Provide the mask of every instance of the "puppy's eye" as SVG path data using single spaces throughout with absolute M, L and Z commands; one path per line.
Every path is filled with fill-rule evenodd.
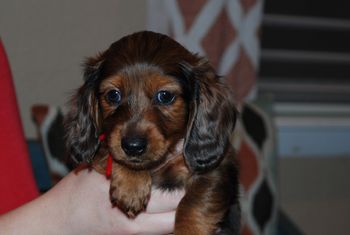
M 155 96 L 155 99 L 156 103 L 160 104 L 161 105 L 169 105 L 173 103 L 175 99 L 175 95 L 172 93 L 168 91 L 163 90 L 158 92 L 157 92 Z
M 107 92 L 106 96 L 106 100 L 110 103 L 114 105 L 118 105 L 120 103 L 121 99 L 121 94 L 119 90 L 111 90 Z

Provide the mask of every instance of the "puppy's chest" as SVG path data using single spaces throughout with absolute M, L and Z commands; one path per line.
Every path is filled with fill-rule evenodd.
M 185 188 L 186 185 L 190 176 L 190 172 L 186 166 L 182 155 L 180 155 L 171 161 L 170 161 L 160 169 L 155 172 L 152 173 L 152 185 L 156 187 L 161 189 L 172 190 Z

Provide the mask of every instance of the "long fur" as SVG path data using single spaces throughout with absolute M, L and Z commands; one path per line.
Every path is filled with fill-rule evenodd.
M 175 234 L 214 234 L 239 234 L 238 170 L 230 140 L 236 122 L 236 111 L 229 90 L 219 81 L 219 77 L 207 60 L 195 54 L 191 53 L 178 43 L 165 35 L 146 31 L 129 35 L 112 44 L 109 49 L 95 57 L 90 58 L 85 62 L 84 83 L 77 91 L 71 102 L 71 109 L 66 118 L 66 142 L 69 153 L 76 162 L 93 162 L 93 166 L 102 173 L 106 162 L 106 155 L 111 151 L 113 156 L 113 170 L 110 194 L 112 203 L 118 206 L 130 217 L 134 217 L 144 209 L 148 202 L 152 185 L 167 190 L 186 188 L 186 194 L 180 203 L 176 217 Z M 148 140 L 147 152 L 141 157 L 140 163 L 134 164 L 122 150 L 120 143 L 123 136 L 142 136 Z M 172 107 L 156 106 L 148 94 L 165 82 L 179 93 Z M 106 101 L 103 88 L 112 85 L 131 95 L 117 106 L 113 106 Z M 183 154 L 173 159 L 166 159 L 180 140 L 184 138 Z M 102 144 L 97 137 L 102 133 L 107 134 L 107 140 Z M 146 82 L 152 77 L 152 83 Z M 232 214 L 236 215 L 232 222 Z

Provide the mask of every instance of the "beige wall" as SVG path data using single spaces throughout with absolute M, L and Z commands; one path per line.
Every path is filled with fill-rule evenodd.
M 304 157 L 300 158 L 281 158 L 279 161 L 279 178 L 280 200 L 281 206 L 299 227 L 308 235 L 333 235 L 350 234 L 350 226 L 349 222 L 350 214 L 350 156 L 338 157 L 313 158 Z
M 57 1 L 51 0 L 1 0 L 0 5 L 0 34 L 9 58 L 13 75 L 22 119 L 26 136 L 30 138 L 36 137 L 36 131 L 30 116 L 30 107 L 36 103 L 47 103 L 61 106 L 65 104 L 72 90 L 80 84 L 82 78 L 81 73 L 81 64 L 85 57 L 93 55 L 109 46 L 114 41 L 124 35 L 132 32 L 144 29 L 146 22 L 146 1 L 132 0 L 106 0 L 102 1 L 90 0 L 61 0 Z

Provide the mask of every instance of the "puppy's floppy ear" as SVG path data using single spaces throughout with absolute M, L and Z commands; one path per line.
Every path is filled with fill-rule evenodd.
M 98 89 L 101 66 L 103 61 L 101 54 L 95 58 L 89 58 L 84 65 L 84 83 L 77 91 L 71 102 L 71 108 L 66 117 L 65 123 L 66 135 L 66 143 L 67 151 L 76 163 L 85 162 L 90 162 L 93 158 L 97 150 L 99 143 L 98 137 L 99 131 L 99 111 L 97 95 Z
M 191 74 L 194 97 L 192 98 L 191 111 L 189 119 L 188 128 L 184 146 L 184 154 L 187 164 L 192 171 L 201 172 L 209 170 L 217 166 L 221 161 L 227 148 L 230 143 L 230 139 L 235 125 L 237 113 L 232 97 L 228 88 L 221 84 L 215 72 L 209 64 L 205 61 L 201 61 L 199 65 L 194 67 L 190 68 L 191 72 L 186 73 Z

